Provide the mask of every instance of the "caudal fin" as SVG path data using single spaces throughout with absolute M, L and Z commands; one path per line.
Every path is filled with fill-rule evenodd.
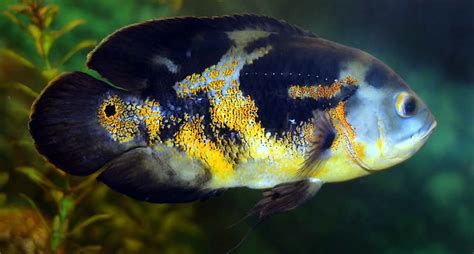
M 82 72 L 72 72 L 63 74 L 51 82 L 43 92 L 33 106 L 29 124 L 29 129 L 38 150 L 42 154 L 53 164 L 68 173 L 75 175 L 87 175 L 96 171 L 116 156 L 130 149 L 144 144 L 144 140 L 140 137 L 121 143 L 114 140 L 109 133 L 99 122 L 99 109 L 104 100 L 112 95 L 124 95 L 121 91 Z M 111 115 L 117 109 L 113 108 L 107 109 Z

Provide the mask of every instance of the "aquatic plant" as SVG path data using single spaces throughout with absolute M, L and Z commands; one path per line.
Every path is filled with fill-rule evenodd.
M 4 63 L 16 62 L 30 69 L 37 70 L 40 78 L 44 81 L 50 80 L 58 74 L 60 67 L 80 50 L 92 47 L 97 43 L 93 40 L 83 40 L 70 49 L 59 59 L 52 63 L 50 53 L 56 40 L 86 22 L 82 20 L 75 19 L 59 29 L 53 29 L 53 25 L 60 8 L 56 5 L 49 5 L 41 0 L 21 0 L 18 4 L 9 6 L 3 13 L 9 20 L 20 28 L 34 43 L 36 51 L 42 61 L 34 64 L 30 60 L 11 50 L 1 49 L 2 57 L 9 60 Z M 54 253 L 59 251 L 68 235 L 78 232 L 91 223 L 108 218 L 110 215 L 102 214 L 94 215 L 70 228 L 69 223 L 74 207 L 86 195 L 91 192 L 90 185 L 93 181 L 90 180 L 71 186 L 69 177 L 56 169 L 45 165 L 37 167 L 26 166 L 16 167 L 16 171 L 23 174 L 49 194 L 57 209 L 52 221 L 48 223 L 34 201 L 25 194 L 19 194 L 36 212 L 35 216 L 39 217 L 42 225 L 46 230 L 49 236 L 49 249 Z M 14 86 L 33 99 L 39 94 L 27 84 L 20 82 L 15 82 Z M 49 179 L 51 173 L 58 175 L 56 183 Z
M 50 54 L 55 42 L 63 36 L 85 23 L 83 19 L 75 19 L 58 29 L 53 29 L 53 25 L 59 10 L 58 5 L 47 4 L 42 0 L 21 0 L 18 4 L 9 6 L 3 13 L 12 22 L 20 28 L 28 36 L 33 40 L 37 54 L 42 58 L 42 73 L 47 79 L 51 79 L 58 74 L 59 68 L 80 50 L 92 47 L 96 44 L 96 40 L 83 40 L 79 42 L 66 52 L 63 53 L 63 56 L 55 61 L 52 61 Z M 25 64 L 32 65 L 30 61 L 21 57 Z M 20 57 L 15 52 L 9 53 Z
M 143 252 L 151 248 L 159 249 L 166 253 L 191 253 L 190 244 L 177 239 L 177 235 L 192 238 L 199 235 L 199 230 L 191 220 L 194 213 L 193 207 L 181 207 L 145 204 L 129 200 L 117 194 L 112 194 L 95 181 L 95 176 L 81 178 L 69 176 L 43 160 L 36 152 L 27 130 L 27 124 L 30 106 L 46 84 L 64 70 L 64 65 L 78 53 L 84 53 L 96 44 L 95 40 L 87 39 L 72 43 L 69 48 L 55 47 L 58 41 L 86 23 L 84 19 L 73 19 L 61 26 L 56 22 L 60 11 L 59 6 L 40 0 L 22 0 L 7 6 L 3 12 L 3 17 L 7 19 L 21 31 L 15 41 L 22 41 L 25 37 L 33 44 L 34 50 L 25 50 L 28 56 L 8 48 L 0 48 L 0 87 L 2 104 L 0 115 L 5 118 L 5 128 L 0 129 L 0 148 L 2 162 L 0 171 L 0 252 L 13 253 L 93 253 L 103 250 L 118 252 L 119 248 L 123 252 L 138 251 Z M 179 1 L 166 1 L 172 8 L 179 8 Z M 146 240 L 153 243 L 145 245 Z M 105 220 L 109 222 L 96 223 Z

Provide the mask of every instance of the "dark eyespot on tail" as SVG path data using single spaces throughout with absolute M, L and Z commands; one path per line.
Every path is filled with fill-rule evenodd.
M 88 175 L 99 169 L 107 162 L 116 156 L 133 147 L 144 144 L 144 140 L 138 137 L 132 141 L 121 144 L 111 139 L 110 135 L 99 122 L 98 112 L 100 104 L 108 94 L 120 94 L 120 92 L 107 84 L 92 77 L 85 73 L 74 72 L 62 74 L 48 85 L 34 104 L 30 118 L 29 129 L 39 153 L 46 157 L 51 163 L 68 173 L 75 175 Z M 110 105 L 105 108 L 105 116 L 111 116 L 116 113 L 115 105 Z
M 205 188 L 205 184 L 210 180 L 211 176 L 204 165 L 194 160 L 192 160 L 181 152 L 179 152 L 173 148 L 157 146 L 155 147 L 139 147 L 126 152 L 114 159 L 104 167 L 103 172 L 98 176 L 98 180 L 103 182 L 111 188 L 134 199 L 157 203 L 176 203 L 189 202 L 197 200 L 205 200 L 213 197 L 223 192 L 225 189 L 209 189 Z
M 116 113 L 116 106 L 114 105 L 106 105 L 105 110 L 104 108 L 104 112 L 106 116 L 106 117 L 110 117 L 115 115 Z
M 310 176 L 319 168 L 319 164 L 324 161 L 324 153 L 330 149 L 336 137 L 336 131 L 331 121 L 328 113 L 324 111 L 316 110 L 313 114 L 313 123 L 314 129 L 312 138 L 310 146 L 311 147 L 307 158 L 299 173 L 305 176 Z

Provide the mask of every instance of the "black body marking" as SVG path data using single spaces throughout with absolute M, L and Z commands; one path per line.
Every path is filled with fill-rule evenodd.
M 289 119 L 293 119 L 297 122 L 308 120 L 312 115 L 312 111 L 317 109 L 325 110 L 336 106 L 339 101 L 345 100 L 355 92 L 356 87 L 343 87 L 340 93 L 332 98 L 324 98 L 317 100 L 310 99 L 296 100 L 289 98 L 288 89 L 293 85 L 320 85 L 329 86 L 338 78 L 343 63 L 354 55 L 353 50 L 318 38 L 296 36 L 292 37 L 274 36 L 267 39 L 258 40 L 247 47 L 259 47 L 267 43 L 272 46 L 272 50 L 266 55 L 256 60 L 253 64 L 245 66 L 241 71 L 240 76 L 241 88 L 244 93 L 250 95 L 255 102 L 259 110 L 259 118 L 265 128 L 275 131 L 283 131 L 289 129 Z

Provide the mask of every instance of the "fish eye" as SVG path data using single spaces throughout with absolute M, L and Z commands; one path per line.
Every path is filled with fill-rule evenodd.
M 417 99 L 412 95 L 406 92 L 402 92 L 397 96 L 396 103 L 396 108 L 398 115 L 405 118 L 408 117 L 412 116 L 416 114 L 418 110 L 418 106 Z

